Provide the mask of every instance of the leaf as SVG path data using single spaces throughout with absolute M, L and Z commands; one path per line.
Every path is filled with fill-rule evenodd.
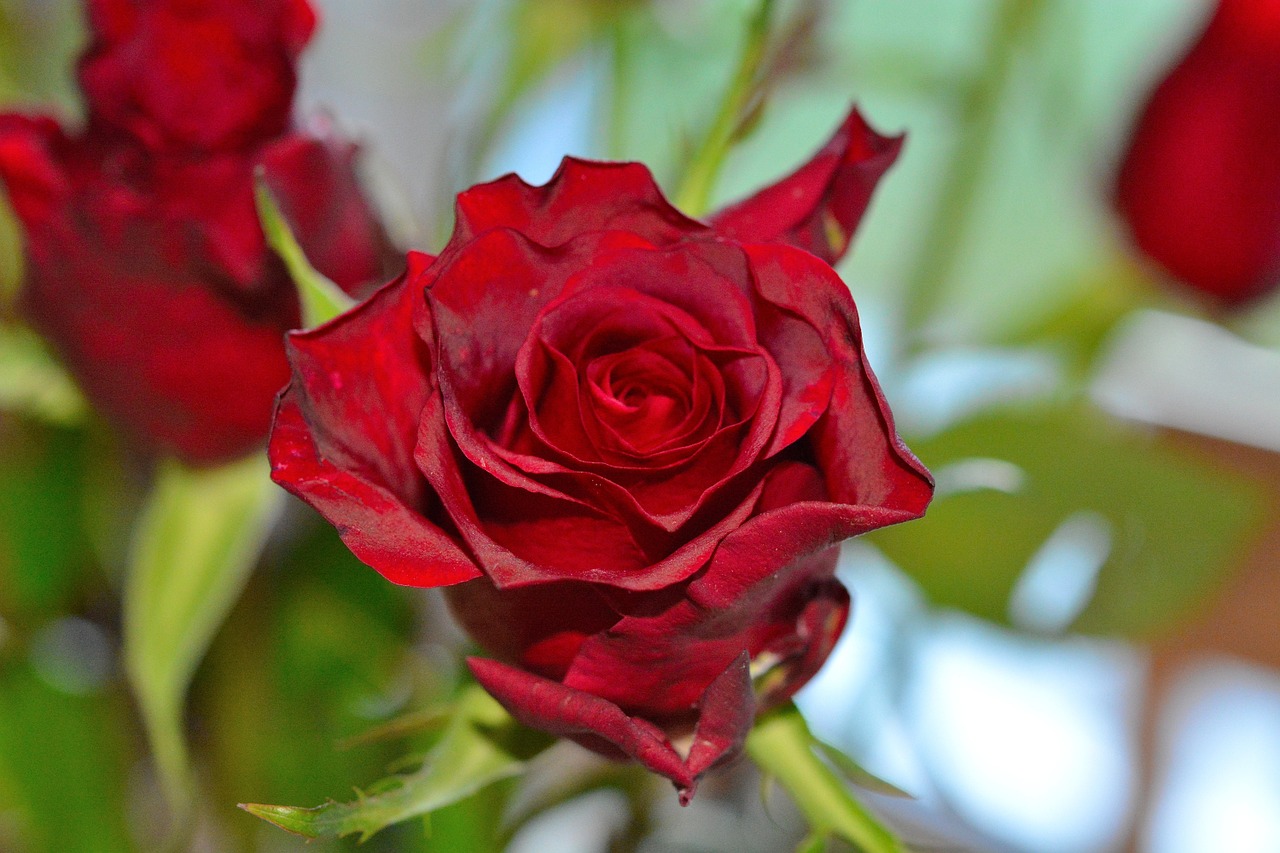
M 461 693 L 448 726 L 418 773 L 388 778 L 374 786 L 379 793 L 359 795 L 355 801 L 341 803 L 334 801 L 312 808 L 242 803 L 241 808 L 281 828 L 309 838 L 338 837 L 359 833 L 361 842 L 390 825 L 426 814 L 463 800 L 491 784 L 523 772 L 527 761 L 555 741 L 549 736 L 525 728 L 514 721 L 501 706 L 478 685 L 471 684 Z
M 88 407 L 75 382 L 47 350 L 37 335 L 28 329 L 10 324 L 0 324 L 0 410 L 32 416 L 56 425 L 73 425 L 82 422 Z
M 880 795 L 897 798 L 914 799 L 912 795 L 866 770 L 840 749 L 815 737 L 814 744 L 818 750 L 844 777 L 852 785 Z
M 1261 497 L 1255 485 L 1080 407 L 1057 406 L 987 414 L 911 446 L 939 478 L 939 496 L 924 519 L 900 529 L 877 531 L 872 538 L 885 554 L 917 580 L 935 605 L 958 607 L 993 621 L 1007 621 L 1010 595 L 1031 559 L 1069 518 L 1098 517 L 1109 527 L 1110 543 L 1097 574 L 1097 591 L 1073 627 L 1087 632 L 1143 638 L 1190 611 L 1230 568 L 1239 546 L 1261 517 Z M 984 488 L 981 473 L 1000 474 Z
M 254 456 L 217 468 L 192 470 L 171 459 L 159 463 L 154 484 L 133 531 L 123 605 L 125 665 L 143 717 L 164 790 L 179 826 L 189 814 L 194 796 L 192 772 L 183 734 L 183 703 L 193 672 L 240 592 L 282 503 L 283 493 L 270 482 L 262 459 Z
M 795 850 L 795 853 L 823 853 L 826 849 L 828 841 L 828 836 L 818 833 L 812 833 L 800 841 Z
M 907 853 L 907 848 L 864 807 L 852 795 L 846 786 L 815 752 L 818 742 L 810 732 L 801 714 L 792 702 L 758 719 L 747 741 L 747 752 L 763 771 L 774 776 L 789 792 L 807 819 L 812 829 L 811 837 L 837 836 L 850 842 L 866 853 Z
M 355 301 L 332 281 L 314 268 L 309 262 L 263 177 L 260 173 L 256 178 L 255 197 L 259 218 L 268 244 L 282 259 L 298 290 L 304 327 L 311 328 L 332 319 L 355 305 Z

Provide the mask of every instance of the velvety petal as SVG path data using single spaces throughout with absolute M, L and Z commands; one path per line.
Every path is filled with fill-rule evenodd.
M 809 251 L 831 264 L 843 257 L 882 176 L 898 157 L 904 137 L 885 138 L 874 131 L 854 107 L 826 145 L 794 173 L 746 199 L 733 204 L 710 217 L 711 226 L 724 237 L 744 243 L 784 243 Z
M 438 586 L 478 577 L 479 571 L 450 535 L 436 523 L 439 504 L 413 463 L 419 420 L 431 389 L 429 354 L 414 331 L 414 313 L 420 309 L 430 257 L 410 254 L 408 272 L 353 310 L 316 329 L 291 335 L 289 349 L 295 376 L 279 405 L 269 451 L 275 480 L 312 505 L 335 525 L 354 554 L 395 582 L 418 586 Z
M 492 656 L 556 681 L 563 677 L 583 641 L 594 634 L 607 630 L 621 618 L 597 586 L 583 583 L 551 583 L 512 589 L 500 590 L 484 577 L 447 588 L 444 595 L 451 611 L 463 629 Z
M 691 788 L 695 781 L 681 758 L 659 727 L 642 719 L 629 716 L 616 705 L 589 693 L 579 691 L 496 661 L 469 657 L 468 664 L 479 683 L 521 723 L 532 728 L 575 740 L 587 747 L 615 758 L 627 757 L 637 761 L 650 770 L 672 780 L 682 790 Z
M 1247 0 L 1221 0 L 1205 32 L 1151 94 L 1136 121 L 1120 165 L 1115 186 L 1115 204 L 1138 250 L 1181 282 L 1222 305 L 1244 305 L 1280 287 L 1280 139 L 1280 41 L 1276 3 Z
M 827 265 L 810 255 L 783 247 L 747 246 L 760 295 L 779 307 L 806 320 L 807 326 L 821 331 L 835 377 L 828 403 L 808 434 L 832 501 L 863 509 L 885 510 L 898 519 L 922 515 L 933 493 L 933 478 L 897 436 L 889 407 L 865 357 L 855 305 L 847 290 Z M 806 375 L 797 347 L 789 355 L 778 352 L 788 365 L 781 373 L 789 378 Z M 819 409 L 801 405 L 807 421 Z
M 305 420 L 293 385 L 279 399 L 269 447 L 273 479 L 312 507 L 333 524 L 352 553 L 393 583 L 417 587 L 444 586 L 474 579 L 481 573 L 446 533 L 372 476 L 341 467 L 322 456 L 316 446 L 312 426 Z
M 700 698 L 697 721 L 688 757 L 682 758 L 661 728 L 639 716 L 631 716 L 609 701 L 492 660 L 469 657 L 468 664 L 479 683 L 519 721 L 529 727 L 574 740 L 609 757 L 634 759 L 650 770 L 670 779 L 677 787 L 682 805 L 689 804 L 699 779 L 706 771 L 729 762 L 740 753 L 755 715 L 746 656 L 741 654 L 708 685 Z
M 567 279 L 601 255 L 607 255 L 619 248 L 647 244 L 632 235 L 619 232 L 597 233 L 561 248 L 544 248 L 516 231 L 502 229 L 488 231 L 461 249 L 440 257 L 436 274 L 427 294 L 432 324 L 426 331 L 435 346 L 440 385 L 448 396 L 481 428 L 495 431 L 515 388 L 515 359 L 538 314 L 559 294 Z
M 380 223 L 361 191 L 356 170 L 357 147 L 322 131 L 318 137 L 293 133 L 274 141 L 260 153 L 264 180 L 272 192 L 310 262 L 321 272 L 351 294 L 361 294 L 370 283 L 384 281 L 387 273 L 403 259 L 392 247 Z
M 660 721 L 683 719 L 711 680 L 745 649 L 753 658 L 783 635 L 792 635 L 806 600 L 804 590 L 813 580 L 833 574 L 835 553 L 825 554 L 831 542 L 805 543 L 788 541 L 784 527 L 771 527 L 766 535 L 749 535 L 750 542 L 735 539 L 759 523 L 758 518 L 723 534 L 709 564 L 672 604 L 653 609 L 635 597 L 618 597 L 613 603 L 621 610 L 635 612 L 605 632 L 585 641 L 564 680 L 570 686 L 610 699 L 622 706 Z M 822 493 L 820 480 L 811 467 L 788 462 L 771 473 L 752 506 L 757 512 L 776 513 L 775 504 L 800 496 L 813 500 Z
M 490 229 L 510 228 L 545 246 L 557 246 L 586 233 L 607 230 L 628 231 L 656 245 L 666 245 L 694 236 L 707 236 L 707 227 L 683 215 L 666 200 L 646 166 L 636 163 L 593 162 L 567 156 L 553 177 L 543 186 L 530 186 L 513 173 L 462 192 L 457 198 L 455 231 L 446 251 L 466 244 Z

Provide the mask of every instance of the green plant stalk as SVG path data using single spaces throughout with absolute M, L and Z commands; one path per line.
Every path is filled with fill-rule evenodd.
M 854 799 L 846 785 L 814 752 L 815 741 L 799 711 L 792 702 L 758 719 L 747 740 L 746 749 L 753 761 L 767 774 L 772 775 L 790 793 L 814 830 L 810 837 L 838 836 L 852 843 L 865 853 L 907 853 L 907 849 L 864 807 Z
M 1010 77 L 1019 45 L 1049 5 L 1041 0 L 1002 0 L 997 7 L 983 70 L 967 89 L 963 102 L 961 131 L 928 222 L 923 231 L 915 264 L 909 269 L 904 282 L 904 328 L 907 334 L 907 349 L 912 352 L 922 344 L 920 332 L 936 311 L 946 287 L 952 280 L 968 230 L 968 226 L 996 140 L 1002 96 Z
M 699 216 L 706 211 L 717 175 L 734 141 L 739 127 L 750 105 L 758 83 L 759 72 L 766 54 L 771 16 L 774 0 L 761 0 L 760 6 L 748 25 L 746 41 L 738 67 L 709 130 L 690 160 L 679 188 L 675 195 L 676 206 L 690 216 Z

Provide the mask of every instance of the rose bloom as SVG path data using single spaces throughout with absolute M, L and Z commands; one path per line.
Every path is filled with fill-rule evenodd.
M 383 278 L 391 267 L 387 240 L 359 190 L 354 170 L 355 148 L 319 129 L 319 134 L 295 129 L 290 115 L 297 57 L 315 26 L 315 16 L 304 0 L 92 0 L 87 4 L 92 39 L 77 68 L 88 114 L 84 129 L 70 132 L 48 117 L 0 115 L 0 174 L 25 233 L 26 268 L 19 301 L 25 316 L 50 340 L 92 401 L 146 450 L 173 452 L 192 464 L 216 462 L 244 453 L 266 439 L 273 397 L 288 378 L 282 333 L 299 325 L 299 302 L 285 268 L 266 245 L 254 205 L 254 174 L 259 168 L 314 264 L 348 291 Z
M 317 330 L 291 335 L 292 382 L 281 396 L 269 448 L 275 479 L 330 519 L 357 556 L 399 585 L 442 586 L 461 625 L 494 657 L 469 661 L 480 683 L 522 723 L 577 741 L 608 756 L 632 758 L 675 782 L 686 802 L 700 774 L 738 754 L 756 713 L 782 702 L 812 677 L 829 654 L 847 618 L 850 597 L 833 575 L 840 540 L 921 515 L 933 492 L 930 476 L 896 436 L 890 412 L 864 356 L 854 302 L 830 265 L 843 253 L 878 179 L 895 158 L 901 141 L 877 136 L 855 111 L 814 159 L 777 185 L 700 223 L 670 206 L 643 165 L 566 160 L 547 186 L 533 187 L 511 175 L 460 194 L 454 235 L 438 257 L 411 254 L 408 272 L 356 308 Z
M 1280 107 L 1280 0 L 1221 0 L 1199 39 L 1154 90 L 1136 122 L 1118 174 L 1115 192 L 1116 205 L 1139 250 L 1171 275 L 1205 296 L 1226 305 L 1241 305 L 1280 287 Z

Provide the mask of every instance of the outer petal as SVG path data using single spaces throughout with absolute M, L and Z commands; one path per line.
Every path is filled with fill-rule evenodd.
M 825 412 L 808 433 L 832 501 L 852 507 L 890 513 L 897 521 L 922 515 L 933 493 L 933 478 L 896 435 L 891 412 L 863 351 L 856 309 L 847 289 L 829 266 L 810 255 L 783 247 L 747 246 L 761 296 L 783 310 L 806 319 L 809 326 L 821 331 L 837 377 Z
M 265 180 L 275 196 L 309 260 L 323 273 L 350 293 L 359 294 L 364 284 L 385 280 L 385 274 L 402 258 L 394 252 L 380 223 L 364 198 L 356 174 L 357 146 L 327 134 L 319 138 L 293 133 L 272 142 L 259 154 Z
M 604 699 L 491 660 L 471 658 L 467 661 L 478 681 L 519 721 L 530 727 L 572 739 L 589 748 L 615 758 L 628 757 L 675 782 L 682 804 L 689 803 L 701 774 L 732 759 L 739 753 L 754 719 L 754 704 L 745 653 L 734 660 L 707 688 L 700 699 L 700 711 L 688 757 L 682 759 L 660 727 L 640 717 L 631 717 L 616 705 Z
M 454 540 L 432 520 L 438 503 L 412 462 L 419 418 L 431 388 L 426 352 L 414 331 L 414 314 L 422 300 L 423 275 L 431 259 L 411 254 L 409 272 L 352 311 L 313 331 L 291 335 L 290 346 L 295 379 L 281 397 L 269 450 L 275 480 L 312 505 L 336 526 L 353 553 L 394 582 L 418 586 L 446 585 L 477 577 L 480 573 Z
M 783 674 L 769 690 L 771 699 L 800 687 L 827 656 L 844 621 L 849 599 L 833 576 L 838 536 L 824 524 L 818 531 L 806 524 L 806 514 L 823 506 L 821 480 L 810 466 L 785 462 L 769 476 L 757 506 L 761 515 L 724 537 L 706 569 L 685 587 L 674 601 L 619 597 L 617 607 L 633 614 L 584 642 L 563 681 L 569 686 L 606 698 L 629 710 L 663 722 L 685 719 L 704 688 L 743 651 Z
M 566 157 L 553 177 L 544 186 L 530 186 L 513 173 L 470 189 L 457 196 L 456 224 L 450 247 L 465 245 L 487 230 L 510 227 L 544 246 L 556 246 L 582 234 L 605 230 L 629 231 L 658 246 L 707 234 L 706 226 L 683 215 L 666 200 L 646 166 L 636 163 L 595 162 Z
M 733 204 L 711 216 L 710 223 L 720 235 L 745 243 L 784 243 L 804 249 L 833 264 L 845 254 L 881 177 L 898 157 L 904 137 L 885 138 L 873 131 L 855 107 L 825 146 L 816 153 L 813 158 L 789 176 L 746 199 Z

